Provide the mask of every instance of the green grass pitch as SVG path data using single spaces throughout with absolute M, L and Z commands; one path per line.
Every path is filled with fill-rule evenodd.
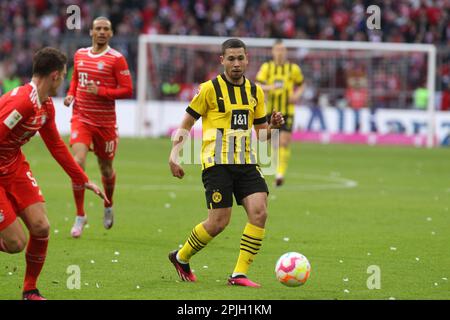
M 46 199 L 51 229 L 51 237 L 47 259 L 39 284 L 40 291 L 49 299 L 333 299 L 449 299 L 450 255 L 450 189 L 449 150 L 339 145 L 294 144 L 286 184 L 277 190 L 273 186 L 273 177 L 267 177 L 271 193 L 269 197 L 269 214 L 263 246 L 250 270 L 249 277 L 263 285 L 258 289 L 226 286 L 226 279 L 233 270 L 238 253 L 240 236 L 246 221 L 244 209 L 235 205 L 231 222 L 227 229 L 191 260 L 191 265 L 198 277 L 198 283 L 181 283 L 166 255 L 184 242 L 194 225 L 207 217 L 199 165 L 185 166 L 186 176 L 181 181 L 172 177 L 167 164 L 170 143 L 169 139 L 121 139 L 115 165 L 118 177 L 115 198 L 116 221 L 112 230 L 106 232 L 102 225 L 102 202 L 88 192 L 86 202 L 89 224 L 81 239 L 75 240 L 69 236 L 75 213 L 69 179 L 51 157 L 38 137 L 23 149 Z M 279 256 L 288 251 L 297 251 L 307 256 L 312 266 L 311 277 L 303 287 L 287 288 L 276 281 L 273 268 Z M 0 253 L 0 299 L 19 299 L 24 273 L 24 254 L 8 255 Z M 68 267 L 79 266 L 81 273 L 81 289 L 68 289 Z M 90 153 L 87 171 L 92 180 L 101 183 L 95 157 Z M 380 289 L 369 289 L 367 283 L 372 281 L 371 265 L 380 268 Z

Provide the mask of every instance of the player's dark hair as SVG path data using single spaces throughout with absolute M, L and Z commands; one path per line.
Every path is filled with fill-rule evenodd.
M 234 38 L 230 39 L 229 39 L 222 43 L 222 55 L 225 55 L 225 50 L 231 48 L 244 48 L 244 51 L 247 52 L 247 49 L 245 43 L 239 39 Z
M 38 76 L 45 76 L 49 75 L 52 71 L 62 71 L 67 63 L 67 59 L 66 55 L 57 49 L 50 47 L 46 47 L 41 49 L 36 52 L 33 58 L 32 74 Z
M 93 30 L 94 24 L 97 21 L 104 20 L 109 22 L 111 26 L 111 30 L 112 28 L 112 24 L 109 18 L 102 16 L 100 16 L 96 18 L 92 21 L 90 28 L 92 30 Z

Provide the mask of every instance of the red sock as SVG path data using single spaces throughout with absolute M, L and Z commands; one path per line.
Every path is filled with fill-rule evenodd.
M 77 211 L 77 216 L 85 216 L 84 205 L 85 186 L 73 185 L 72 185 L 74 198 L 75 200 Z
M 104 188 L 105 194 L 109 200 L 110 202 L 108 205 L 105 201 L 103 206 L 108 207 L 112 207 L 113 203 L 113 195 L 115 186 L 115 182 L 116 176 L 115 171 L 112 176 L 109 178 L 102 176 L 102 183 Z
M 3 240 L 3 239 L 0 238 L 0 251 L 4 252 L 9 253 L 9 252 Z
M 26 270 L 24 283 L 24 287 L 23 291 L 27 291 L 31 290 L 36 289 L 37 280 L 40 274 L 45 261 L 47 250 L 49 238 L 48 237 L 42 238 L 36 237 L 30 234 L 30 238 L 27 246 L 26 253 Z

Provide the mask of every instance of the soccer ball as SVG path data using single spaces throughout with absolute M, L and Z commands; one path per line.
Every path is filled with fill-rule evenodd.
M 278 281 L 285 285 L 289 287 L 295 287 L 303 285 L 306 282 L 310 275 L 310 264 L 307 258 L 303 255 L 299 253 L 295 252 L 289 252 L 282 255 L 278 260 L 276 264 L 275 271 Z

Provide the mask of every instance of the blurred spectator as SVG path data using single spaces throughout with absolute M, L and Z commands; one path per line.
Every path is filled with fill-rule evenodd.
M 428 105 L 428 92 L 427 88 L 422 87 L 418 87 L 414 92 L 414 108 L 421 110 L 426 110 Z
M 444 111 L 449 111 L 450 109 L 450 82 L 448 82 L 446 88 L 443 89 L 441 99 L 441 110 Z
M 111 44 L 126 55 L 133 77 L 136 82 L 137 38 L 139 34 L 158 34 L 203 35 L 232 37 L 263 37 L 297 39 L 341 40 L 356 41 L 385 41 L 415 43 L 430 43 L 445 47 L 450 45 L 450 5 L 448 0 L 399 0 L 395 1 L 339 0 L 178 0 L 97 0 L 90 1 L 72 0 L 0 0 L 0 77 L 4 72 L 4 60 L 13 60 L 17 75 L 23 84 L 30 72 L 33 51 L 46 45 L 57 46 L 66 52 L 70 58 L 79 46 L 90 46 L 88 31 L 93 18 L 100 15 L 108 16 L 111 20 L 115 31 L 115 41 Z M 388 94 L 401 88 L 395 70 L 390 73 L 370 75 L 382 79 L 376 95 L 371 101 L 381 107 L 397 107 L 399 98 Z M 374 3 L 380 6 L 382 15 L 381 30 L 367 30 L 366 25 L 366 7 Z M 405 90 L 414 90 L 426 71 L 426 60 L 419 57 L 411 66 L 411 75 Z M 81 10 L 82 30 L 66 29 L 67 5 L 78 5 Z M 447 86 L 443 79 L 449 74 L 448 49 L 442 53 L 443 58 L 438 70 L 438 90 Z M 164 81 L 172 85 L 183 76 L 183 67 L 177 59 L 175 67 L 176 73 Z M 193 82 L 206 81 L 207 68 L 203 67 Z M 340 83 L 321 83 L 319 78 L 319 88 L 335 86 L 340 89 Z M 322 65 L 314 66 L 319 77 L 323 77 Z M 391 70 L 390 66 L 379 65 L 382 70 Z M 177 83 L 182 87 L 185 83 Z
M 4 65 L 5 69 L 4 70 L 4 77 L 3 75 L 1 82 L 0 80 L 2 94 L 6 93 L 17 87 L 21 85 L 22 83 L 21 79 L 17 76 L 16 71 L 16 65 L 11 61 L 7 61 Z
M 368 98 L 367 79 L 365 76 L 365 72 L 361 69 L 350 69 L 351 74 L 348 78 L 348 87 L 345 94 L 345 97 L 350 108 L 352 108 L 354 112 L 354 124 L 355 132 L 359 132 L 361 127 L 360 114 L 361 108 L 368 108 Z
M 310 106 L 311 116 L 307 125 L 307 131 L 314 131 L 314 123 L 319 120 L 319 127 L 318 131 L 326 131 L 326 125 L 322 110 L 322 108 L 328 107 L 329 105 L 328 97 L 325 93 L 321 93 L 319 90 L 311 88 L 306 87 L 304 94 L 303 93 L 304 97 L 308 99 L 311 95 L 310 103 L 306 103 Z

